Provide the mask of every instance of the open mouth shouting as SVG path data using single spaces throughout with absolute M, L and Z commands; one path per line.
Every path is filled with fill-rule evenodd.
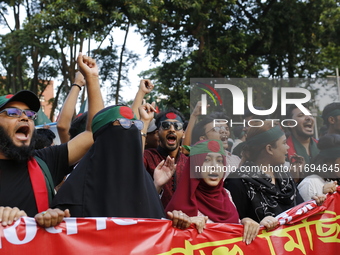
M 228 146 L 228 136 L 224 134 L 223 133 L 220 137 L 220 139 L 223 143 L 223 146 L 226 150 Z
M 217 173 L 210 173 L 208 176 L 208 178 L 214 181 L 218 180 L 219 176 Z
M 177 136 L 175 134 L 171 133 L 166 136 L 167 144 L 171 146 L 175 146 L 177 142 Z
M 226 135 L 221 135 L 220 137 L 221 141 L 224 141 L 222 142 L 227 141 L 228 141 L 228 136 Z
M 313 133 L 313 126 L 314 128 L 313 122 L 309 121 L 307 123 L 306 121 L 303 125 L 304 130 L 309 133 Z
M 29 140 L 29 135 L 30 129 L 28 125 L 23 125 L 21 126 L 17 129 L 15 133 L 15 137 L 18 141 L 23 142 L 25 142 Z

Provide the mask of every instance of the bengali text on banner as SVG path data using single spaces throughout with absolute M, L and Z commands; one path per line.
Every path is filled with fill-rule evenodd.
M 242 242 L 243 226 L 236 224 L 208 224 L 203 233 L 199 234 L 193 226 L 185 231 L 173 228 L 169 220 L 136 219 L 116 218 L 66 218 L 58 227 L 44 229 L 37 226 L 34 218 L 24 217 L 17 221 L 11 227 L 0 227 L 0 254 L 32 254 L 36 255 L 45 254 L 51 255 L 56 254 L 70 255 L 79 254 L 167 254 L 185 255 L 192 254 L 204 255 L 231 254 L 259 254 L 263 255 L 290 254 L 337 254 L 340 248 L 340 188 L 337 192 L 329 196 L 322 206 L 318 206 L 312 201 L 306 202 L 287 211 L 278 216 L 281 225 L 275 229 L 268 232 L 263 228 L 254 241 L 249 246 Z

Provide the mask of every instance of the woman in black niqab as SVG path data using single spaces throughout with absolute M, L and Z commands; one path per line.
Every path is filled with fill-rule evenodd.
M 53 201 L 53 206 L 62 209 L 69 209 L 72 217 L 122 217 L 145 218 L 164 218 L 165 214 L 151 177 L 144 168 L 143 160 L 141 135 L 140 131 L 132 121 L 136 119 L 131 109 L 125 106 L 112 106 L 104 109 L 95 115 L 92 125 L 92 130 L 94 134 L 94 143 L 88 152 L 82 159 L 65 182 L 60 188 Z M 120 118 L 130 121 L 130 128 L 121 126 L 116 120 Z

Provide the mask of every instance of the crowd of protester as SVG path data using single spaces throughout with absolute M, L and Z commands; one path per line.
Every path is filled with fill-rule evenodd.
M 77 60 L 79 68 L 67 98 L 63 105 L 57 124 L 60 145 L 53 145 L 54 134 L 48 129 L 35 130 L 33 122 L 41 105 L 38 97 L 30 91 L 21 91 L 13 95 L 0 96 L 0 221 L 4 228 L 23 216 L 35 217 L 37 223 L 43 227 L 56 226 L 66 217 L 123 217 L 167 219 L 172 220 L 174 228 L 186 229 L 193 223 L 201 234 L 207 223 L 229 223 L 242 224 L 244 228 L 243 241 L 249 245 L 254 239 L 262 225 L 269 231 L 278 225 L 277 214 L 313 198 L 319 206 L 326 198 L 326 194 L 335 192 L 340 174 L 340 103 L 331 103 L 325 107 L 322 116 L 325 125 L 323 135 L 318 141 L 314 137 L 315 119 L 310 115 L 306 115 L 297 107 L 290 106 L 287 110 L 287 119 L 294 120 L 296 124 L 288 128 L 281 127 L 279 122 L 264 121 L 248 112 L 243 119 L 252 120 L 252 127 L 230 127 L 227 122 L 215 123 L 216 119 L 230 120 L 226 112 L 213 112 L 201 117 L 201 102 L 197 102 L 188 122 L 179 110 L 173 109 L 157 112 L 154 102 L 146 103 L 144 97 L 152 91 L 154 86 L 150 80 L 142 79 L 132 106 L 116 105 L 104 107 L 98 79 L 98 67 L 95 60 L 80 53 Z M 74 118 L 78 95 L 86 87 L 88 102 L 88 111 Z M 304 171 L 312 167 L 314 171 Z

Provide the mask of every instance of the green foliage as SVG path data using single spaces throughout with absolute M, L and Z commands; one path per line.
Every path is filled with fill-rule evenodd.
M 109 82 L 110 86 L 111 93 L 108 94 L 106 100 L 112 102 L 115 96 L 117 88 L 118 71 L 119 63 L 119 59 L 118 55 L 119 47 L 115 45 L 112 36 L 110 40 L 110 45 L 105 48 L 95 50 L 92 52 L 95 57 L 100 68 L 100 76 L 102 82 Z M 124 53 L 124 61 L 122 64 L 121 80 L 120 82 L 127 86 L 129 81 L 128 76 L 128 68 L 134 65 L 134 63 L 138 60 L 139 56 L 127 50 Z M 120 102 L 122 99 L 120 97 Z
M 149 101 L 156 101 L 157 105 L 163 110 L 169 108 L 174 108 L 179 110 L 188 118 L 190 114 L 189 102 L 190 100 L 188 96 L 189 86 L 189 81 L 186 80 L 185 74 L 189 66 L 187 59 L 180 59 L 170 62 L 164 62 L 160 67 L 144 72 L 139 75 L 142 78 L 150 78 L 155 85 L 155 92 L 151 94 L 152 100 Z
M 114 44 L 114 40 L 109 39 L 113 28 L 120 28 L 126 32 L 129 25 L 137 27 L 137 32 L 141 34 L 148 48 L 148 52 L 156 62 L 163 56 L 159 67 L 143 74 L 144 77 L 154 79 L 156 90 L 152 97 L 162 98 L 163 107 L 175 107 L 188 116 L 189 110 L 189 82 L 192 77 L 211 77 L 226 78 L 243 77 L 252 78 L 269 76 L 277 78 L 290 77 L 320 77 L 333 73 L 335 68 L 339 66 L 340 58 L 339 52 L 340 14 L 339 2 L 335 0 L 286 0 L 282 1 L 272 0 L 265 1 L 253 0 L 121 0 L 114 1 L 106 0 L 45 0 L 11 1 L 7 0 L 0 3 L 0 23 L 10 29 L 10 33 L 1 35 L 0 60 L 7 79 L 0 79 L 0 90 L 11 92 L 26 88 L 36 91 L 44 90 L 43 81 L 50 80 L 58 76 L 63 78 L 54 104 L 67 95 L 75 73 L 76 65 L 75 59 L 79 50 L 85 52 L 84 43 L 87 39 L 100 45 L 92 54 L 100 61 L 102 80 L 111 84 L 112 95 L 117 96 L 121 87 L 128 84 L 128 68 L 136 62 L 137 54 Z M 257 91 L 258 100 L 265 100 L 270 88 L 264 88 Z M 9 14 L 14 18 L 14 25 L 10 25 L 6 19 Z M 22 20 L 19 10 L 24 10 L 26 18 Z M 109 41 L 110 45 L 101 46 L 104 41 Z

